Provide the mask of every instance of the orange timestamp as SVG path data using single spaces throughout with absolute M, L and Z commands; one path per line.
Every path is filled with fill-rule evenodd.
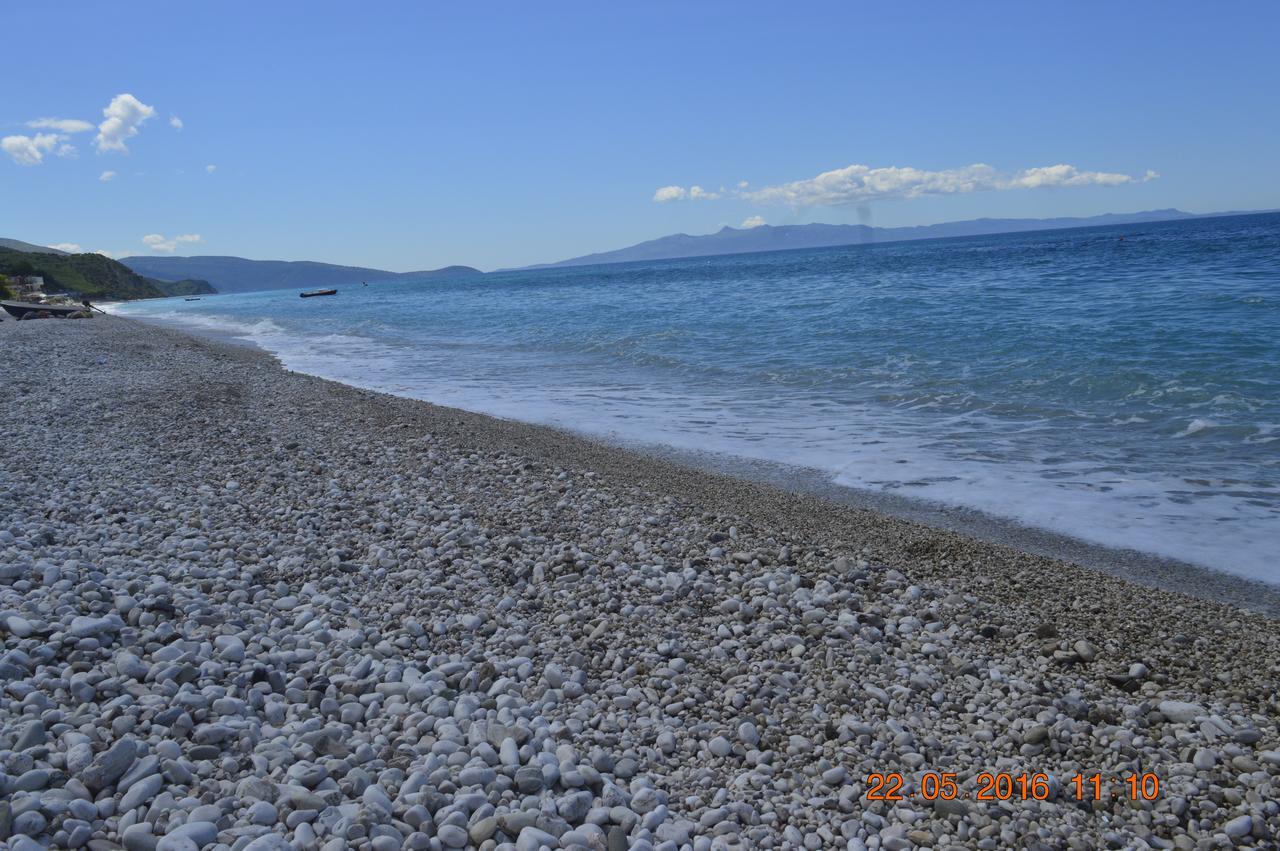
M 1060 790 L 1048 774 L 1040 773 L 981 772 L 974 777 L 974 789 L 961 789 L 956 772 L 924 772 L 912 784 L 900 773 L 868 773 L 864 797 L 869 801 L 899 802 L 909 797 L 918 797 L 928 801 L 961 799 L 979 801 L 1037 800 L 1044 801 L 1059 798 Z M 1155 800 L 1160 794 L 1160 780 L 1156 774 L 1148 772 L 1108 778 L 1100 774 L 1072 776 L 1062 791 L 1080 801 L 1095 801 L 1121 798 L 1126 794 L 1132 800 Z

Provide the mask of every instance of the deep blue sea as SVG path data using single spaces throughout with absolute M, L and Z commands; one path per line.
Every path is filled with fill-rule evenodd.
M 821 469 L 840 485 L 965 506 L 1097 543 L 1134 548 L 1280 584 L 1280 215 L 1267 214 L 1129 226 L 493 274 L 477 280 L 404 282 L 345 287 L 333 298 L 299 299 L 295 290 L 121 304 L 117 312 L 199 326 L 243 337 L 276 354 L 290 368 L 373 389 L 527 421 L 553 424 L 623 443 L 657 444 Z

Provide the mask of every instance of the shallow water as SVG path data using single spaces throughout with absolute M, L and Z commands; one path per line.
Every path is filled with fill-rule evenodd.
M 118 312 L 218 330 L 253 341 L 277 355 L 290 368 L 370 388 L 522 420 L 554 424 L 624 442 L 654 443 L 817 468 L 842 485 L 970 507 L 1100 544 L 1138 549 L 1280 584 L 1280 533 L 1280 215 L 1271 214 L 1104 228 L 495 274 L 479 280 L 401 282 L 341 288 L 338 297 L 303 300 L 294 290 L 122 304 Z

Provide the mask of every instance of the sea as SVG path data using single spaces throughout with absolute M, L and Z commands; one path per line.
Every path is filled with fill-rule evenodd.
M 242 338 L 276 355 L 286 367 L 344 383 L 522 421 L 549 424 L 624 445 L 764 463 L 856 492 L 891 495 L 924 505 L 951 506 L 1096 544 L 1168 558 L 1280 585 L 1280 213 L 1171 222 L 499 273 L 473 278 L 342 285 L 335 297 L 300 299 L 296 290 L 127 303 L 115 312 Z

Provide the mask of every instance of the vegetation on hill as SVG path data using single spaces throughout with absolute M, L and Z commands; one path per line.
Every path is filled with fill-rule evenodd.
M 174 281 L 162 280 L 143 276 L 148 282 L 166 296 L 185 296 L 214 294 L 218 291 L 207 281 L 198 279 L 185 279 Z
M 170 256 L 131 256 L 122 258 L 121 262 L 139 274 L 159 279 L 196 279 L 209 281 L 220 293 L 236 293 L 271 289 L 337 287 L 389 281 L 428 280 L 448 278 L 481 277 L 483 273 L 476 269 L 464 266 L 452 266 L 436 270 L 399 273 L 363 267 L 340 266 L 310 261 L 261 261 L 225 256 L 174 257 Z
M 24 252 L 0 247 L 0 274 L 11 276 L 43 276 L 45 293 L 62 292 L 93 300 L 125 300 L 197 293 L 214 292 L 206 281 L 187 280 L 175 282 L 154 281 L 137 274 L 118 262 L 100 254 L 55 254 Z

